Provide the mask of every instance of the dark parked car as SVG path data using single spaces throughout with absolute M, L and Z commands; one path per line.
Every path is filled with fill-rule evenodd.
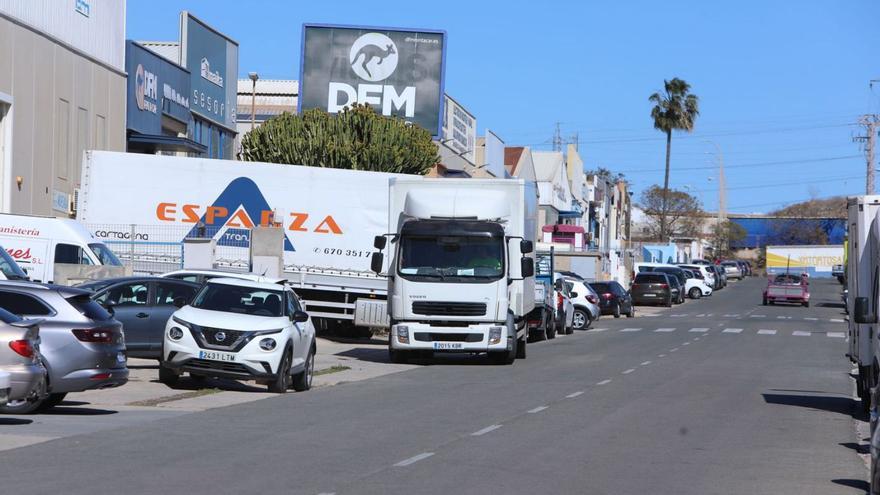
M 727 281 L 726 272 L 718 265 L 709 265 L 706 267 L 713 272 L 715 276 L 715 287 L 713 287 L 713 290 L 718 290 L 722 289 L 727 286 Z
M 121 277 L 80 284 L 80 288 L 94 291 L 92 299 L 112 311 L 114 318 L 123 324 L 127 354 L 132 357 L 161 359 L 161 349 L 166 323 L 171 316 L 178 308 L 174 303 L 189 302 L 200 287 L 199 283 L 156 277 Z
M 618 319 L 623 313 L 628 317 L 635 317 L 635 307 L 628 291 L 616 281 L 610 281 L 606 282 L 594 282 L 589 284 L 598 295 L 601 314 L 606 315 L 612 315 Z
M 669 307 L 679 298 L 679 294 L 674 287 L 670 278 L 675 278 L 661 272 L 647 272 L 636 275 L 632 284 L 630 292 L 633 304 L 646 304 L 663 305 Z
M 670 276 L 671 281 L 675 295 L 672 301 L 677 304 L 685 303 L 686 289 L 685 291 L 687 276 L 682 268 L 670 266 L 659 266 L 653 268 L 652 271 L 665 273 Z

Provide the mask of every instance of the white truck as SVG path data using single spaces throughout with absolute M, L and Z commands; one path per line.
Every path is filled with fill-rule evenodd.
M 537 203 L 534 186 L 518 179 L 430 179 L 414 178 L 392 178 L 389 183 L 389 224 L 394 226 L 394 232 L 376 237 L 374 246 L 381 251 L 374 254 L 371 266 L 375 272 L 386 272 L 388 281 L 388 312 L 390 316 L 389 355 L 393 362 L 404 362 L 413 355 L 442 352 L 487 353 L 492 361 L 501 364 L 511 364 L 517 358 L 525 358 L 528 333 L 526 317 L 535 307 L 534 259 L 526 255 L 533 252 Z M 391 244 L 387 261 L 382 252 L 390 235 Z
M 877 374 L 880 369 L 874 347 L 876 342 L 878 303 L 878 266 L 880 266 L 880 229 L 877 224 L 877 216 L 880 211 L 880 195 L 850 197 L 847 199 L 848 219 L 847 288 L 848 292 L 847 309 L 851 317 L 848 324 L 849 342 L 848 358 L 858 366 L 857 391 L 865 409 L 869 406 L 871 389 L 877 385 Z
M 77 207 L 77 217 L 95 236 L 106 243 L 134 272 L 158 274 L 182 268 L 184 238 L 213 238 L 216 242 L 216 269 L 249 272 L 249 244 L 252 226 L 273 225 L 284 227 L 284 274 L 304 302 L 318 329 L 358 326 L 358 331 L 388 325 L 384 302 L 388 281 L 369 270 L 374 236 L 389 232 L 388 215 L 388 182 L 395 174 L 224 160 L 93 151 L 86 152 Z

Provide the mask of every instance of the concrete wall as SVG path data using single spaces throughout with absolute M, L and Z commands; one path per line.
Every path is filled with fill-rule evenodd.
M 63 216 L 68 212 L 60 204 L 70 200 L 80 181 L 82 152 L 87 149 L 125 151 L 125 104 L 126 78 L 123 72 L 49 36 L 39 33 L 22 23 L 0 14 L 0 103 L 9 111 L 0 123 L 0 133 L 7 136 L 0 154 L 0 212 Z M 53 208 L 53 196 L 59 204 L 59 208 Z

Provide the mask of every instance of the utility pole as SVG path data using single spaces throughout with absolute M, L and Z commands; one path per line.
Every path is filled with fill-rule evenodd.
M 718 173 L 718 201 L 717 224 L 719 229 L 723 229 L 725 227 L 726 219 L 726 181 L 723 166 L 723 154 L 719 145 L 713 141 L 708 140 L 704 141 L 711 144 L 715 147 L 719 166 Z M 721 249 L 726 249 L 729 242 L 725 235 L 724 244 Z
M 563 142 L 561 135 L 560 126 L 560 122 L 556 122 L 554 134 L 553 139 L 553 151 L 562 151 L 562 146 Z
M 880 126 L 880 117 L 876 114 L 865 114 L 859 120 L 859 124 L 865 128 L 865 134 L 853 137 L 853 141 L 863 143 L 866 156 L 866 194 L 870 195 L 874 194 L 875 176 L 875 146 L 878 129 Z
M 255 72 L 250 72 L 249 77 L 252 81 L 252 91 L 251 114 L 251 131 L 253 131 L 255 127 L 255 97 L 256 83 L 259 78 L 258 74 Z

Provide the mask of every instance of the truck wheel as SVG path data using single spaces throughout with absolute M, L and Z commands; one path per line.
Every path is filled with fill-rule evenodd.
M 314 347 L 311 347 L 305 362 L 305 367 L 303 371 L 294 376 L 291 385 L 294 390 L 298 392 L 309 390 L 311 388 L 314 374 L 314 368 L 315 352 Z
M 287 350 L 283 356 L 278 368 L 276 376 L 267 386 L 269 392 L 274 393 L 282 394 L 286 392 L 290 385 L 291 379 L 290 375 L 291 371 L 291 351 Z
M 527 355 L 526 349 L 527 347 L 527 339 L 528 338 L 524 337 L 518 341 L 516 348 L 516 353 L 515 355 L 516 359 L 526 359 Z
M 698 287 L 694 287 L 690 290 L 689 296 L 693 299 L 699 299 L 702 295 L 701 291 Z
M 159 381 L 165 385 L 171 387 L 177 384 L 179 378 L 179 374 L 175 371 L 161 364 L 160 363 L 159 370 Z
M 408 364 L 408 355 L 407 351 L 396 350 L 392 349 L 389 345 L 389 361 L 396 364 Z
M 549 321 L 545 322 L 545 339 L 550 340 L 555 339 L 556 335 L 557 325 L 555 320 L 551 316 Z
M 517 356 L 518 352 L 518 341 L 513 339 L 513 350 L 507 351 L 493 352 L 489 353 L 489 357 L 492 363 L 498 365 L 509 365 L 513 364 Z

